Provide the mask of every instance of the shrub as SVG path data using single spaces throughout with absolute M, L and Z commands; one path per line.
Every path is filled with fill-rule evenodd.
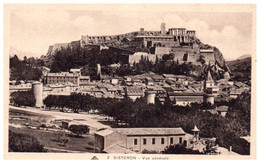
M 164 151 L 161 152 L 164 154 L 204 154 L 202 153 L 197 150 L 187 149 L 184 145 L 180 144 L 174 144 L 176 145 L 171 145 L 166 147 L 164 150 Z
M 44 149 L 44 146 L 40 144 L 40 143 L 35 137 L 25 134 L 19 133 L 15 133 L 9 130 L 9 152 L 45 152 L 48 150 Z
M 73 133 L 77 134 L 77 136 L 88 133 L 89 131 L 89 127 L 86 125 L 71 125 L 69 128 L 69 130 Z

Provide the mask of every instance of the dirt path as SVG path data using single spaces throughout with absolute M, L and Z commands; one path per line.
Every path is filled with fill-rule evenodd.
M 9 106 L 9 108 L 17 110 L 25 111 L 30 112 L 47 115 L 53 116 L 55 120 L 67 119 L 70 120 L 77 120 L 77 122 L 87 125 L 90 127 L 92 127 L 94 130 L 102 128 L 112 128 L 109 126 L 101 123 L 98 121 L 102 121 L 104 118 L 104 117 L 94 114 L 86 114 L 78 113 L 80 114 L 72 113 L 68 113 L 53 111 L 49 111 L 35 108 L 31 107 L 22 108 L 20 107 Z
M 52 150 L 49 152 L 54 151 L 56 151 L 70 153 L 85 153 L 87 152 L 78 151 L 68 150 L 64 149 L 52 148 L 48 147 L 44 147 L 45 149 L 50 150 Z

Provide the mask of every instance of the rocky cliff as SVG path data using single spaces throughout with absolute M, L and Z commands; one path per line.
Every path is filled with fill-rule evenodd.
M 197 44 L 200 49 L 213 49 L 214 53 L 214 55 L 216 62 L 215 60 L 215 65 L 217 65 L 222 69 L 225 71 L 228 71 L 230 74 L 231 72 L 229 68 L 226 64 L 226 62 L 223 56 L 223 55 L 217 47 L 202 43 L 198 38 L 194 38 L 194 39 L 193 43 Z

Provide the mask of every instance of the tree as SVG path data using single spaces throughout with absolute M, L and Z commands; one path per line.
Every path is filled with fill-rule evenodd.
M 35 106 L 36 100 L 32 92 L 30 91 L 18 91 L 20 92 L 15 92 L 11 94 L 11 103 L 12 101 L 15 105 L 20 106 Z
M 9 148 L 9 152 L 46 152 L 47 150 L 43 148 L 45 147 L 34 137 L 26 134 L 11 132 L 13 131 L 9 130 L 9 143 L 8 141 Z
M 14 56 L 10 58 L 10 68 L 12 68 L 18 65 L 20 61 L 17 55 L 14 55 Z
M 52 95 L 48 95 L 43 101 L 43 103 L 47 106 L 45 107 L 49 107 L 49 110 L 52 110 L 50 109 L 56 105 L 57 107 L 58 105 L 57 104 L 57 100 L 58 100 L 56 96 Z
M 56 101 L 52 103 L 54 104 L 59 108 L 61 108 L 61 111 L 64 111 L 64 108 L 69 106 L 68 105 L 69 96 L 64 96 L 60 95 L 62 96 L 58 96 Z
M 86 125 L 70 125 L 69 130 L 73 133 L 77 134 L 77 136 L 79 136 L 83 134 L 85 134 L 89 132 L 89 127 Z
M 74 112 L 75 113 L 79 113 L 79 109 L 80 111 L 83 107 L 83 95 L 75 93 L 71 94 L 69 98 L 71 99 L 68 100 L 67 107 L 68 108 L 72 109 Z
M 164 154 L 204 154 L 200 152 L 201 151 L 189 149 L 187 148 L 182 144 L 174 144 L 176 145 L 171 145 L 166 147 L 163 152 L 162 150 L 163 155 Z

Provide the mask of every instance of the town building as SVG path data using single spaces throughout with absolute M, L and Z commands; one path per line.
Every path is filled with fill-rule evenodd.
M 23 91 L 30 91 L 32 87 L 32 84 L 30 83 L 25 83 L 25 84 L 11 85 L 9 85 L 9 92 L 10 94 L 14 92 Z
M 218 113 L 219 114 L 224 117 L 225 117 L 228 111 L 228 106 L 222 105 L 223 106 L 216 107 L 216 110 Z
M 117 145 L 117 148 L 122 148 L 128 152 L 132 151 L 138 153 L 142 153 L 144 150 L 160 152 L 164 150 L 168 146 L 176 144 L 185 144 L 186 142 L 185 137 L 185 133 L 182 128 L 177 128 L 115 128 L 111 130 L 105 129 L 95 132 L 95 146 L 102 152 L 107 151 L 110 146 Z
M 144 96 L 145 94 L 144 95 L 144 91 L 143 89 L 139 87 L 140 88 L 136 87 L 126 87 L 125 90 L 125 96 L 128 97 L 134 101 L 138 98 L 140 98 Z
M 231 89 L 229 93 L 229 97 L 233 99 L 236 99 L 240 94 L 241 96 L 241 92 L 242 93 L 240 89 Z
M 192 103 L 203 103 L 204 101 L 204 95 L 206 94 L 202 93 L 194 93 L 178 92 L 168 92 L 168 97 L 173 104 L 181 106 L 186 106 Z
M 72 83 L 78 86 L 82 84 L 85 84 L 90 82 L 90 77 L 88 76 L 82 76 L 81 73 L 80 69 L 71 69 L 70 72 L 51 73 L 47 73 L 45 77 L 46 81 L 46 84 L 64 84 L 68 82 Z

